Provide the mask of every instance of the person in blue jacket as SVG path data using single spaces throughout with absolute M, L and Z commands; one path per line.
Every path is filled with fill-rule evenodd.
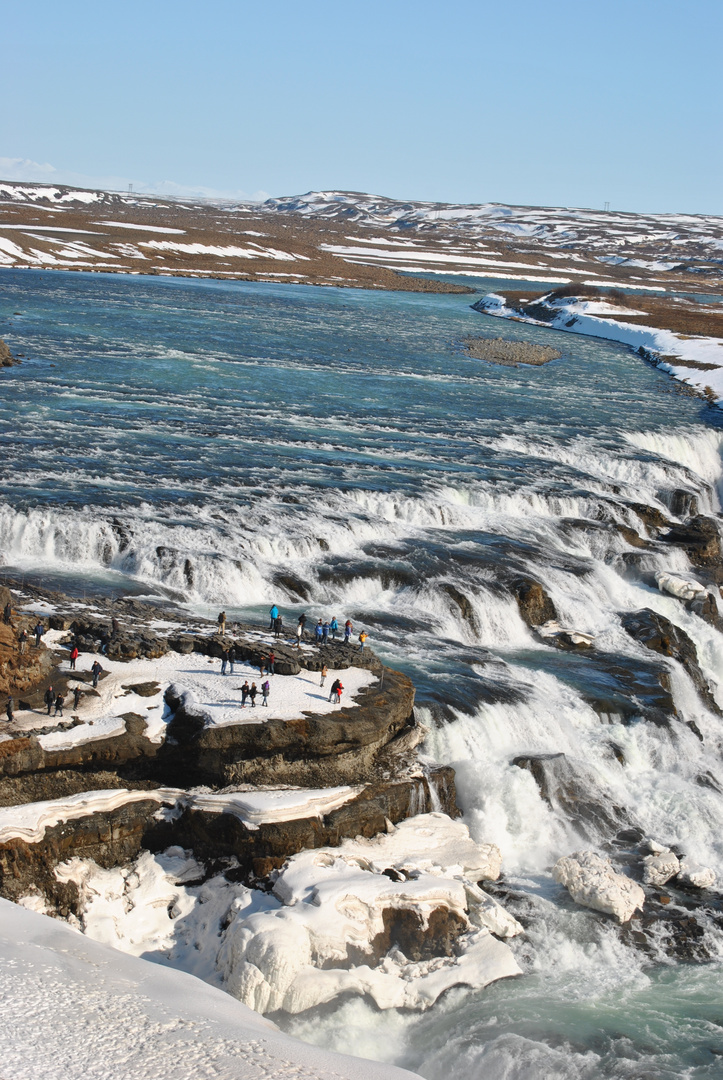
M 274 629 L 275 620 L 279 617 L 279 611 L 278 606 L 274 604 L 270 610 L 270 624 L 269 628 L 270 630 Z

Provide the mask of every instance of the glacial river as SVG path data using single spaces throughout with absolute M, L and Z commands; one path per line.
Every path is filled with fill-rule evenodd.
M 694 494 L 702 514 L 720 511 L 722 415 L 618 345 L 494 319 L 470 310 L 475 296 L 393 293 L 261 284 L 4 270 L 0 272 L 0 336 L 26 358 L 21 366 L 0 372 L 0 559 L 14 574 L 71 591 L 165 595 L 213 616 L 220 608 L 256 619 L 278 602 L 289 626 L 298 615 L 350 617 L 388 664 L 407 670 L 416 683 L 419 717 L 430 727 L 424 753 L 455 768 L 463 816 L 476 839 L 501 846 L 506 884 L 524 899 L 528 934 L 512 943 L 525 974 L 476 993 L 455 989 L 426 1014 L 380 1012 L 357 998 L 287 1022 L 287 1029 L 312 1042 L 405 1065 L 432 1080 L 550 1080 L 713 1078 L 723 1074 L 723 935 L 707 928 L 708 963 L 684 964 L 627 945 L 614 925 L 573 905 L 549 873 L 560 855 L 610 841 L 610 828 L 588 823 L 583 838 L 561 803 L 544 801 L 531 773 L 511 763 L 518 754 L 562 754 L 576 787 L 665 843 L 675 843 L 723 877 L 723 722 L 706 709 L 681 668 L 670 668 L 678 718 L 661 727 L 636 718 L 635 694 L 626 696 L 608 667 L 540 643 L 521 620 L 511 584 L 522 574 L 544 584 L 564 625 L 595 635 L 595 652 L 616 658 L 633 679 L 653 657 L 622 630 L 619 613 L 651 606 L 688 631 L 719 703 L 723 706 L 723 635 L 655 588 L 655 570 L 690 571 L 679 548 L 645 552 L 630 546 L 615 525 L 643 529 L 630 504 L 643 502 L 668 514 L 672 491 Z M 543 367 L 504 368 L 467 358 L 460 343 L 474 334 L 552 343 L 563 357 Z M 613 704 L 606 715 L 591 703 L 591 687 Z M 702 743 L 685 723 L 696 721 Z

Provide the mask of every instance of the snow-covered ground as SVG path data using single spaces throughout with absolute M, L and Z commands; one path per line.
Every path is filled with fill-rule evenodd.
M 377 677 L 366 669 L 352 667 L 339 671 L 330 669 L 324 687 L 320 686 L 320 674 L 302 669 L 296 676 L 260 675 L 259 668 L 237 661 L 233 674 L 220 675 L 220 661 L 194 652 L 186 655 L 170 652 L 159 659 L 139 659 L 126 662 L 113 661 L 100 654 L 81 653 L 77 661 L 77 672 L 88 672 L 94 660 L 98 659 L 105 673 L 98 685 L 98 696 L 84 695 L 76 714 L 69 694 L 65 708 L 65 718 L 75 715 L 83 722 L 75 727 L 38 736 L 46 751 L 67 749 L 72 746 L 122 733 L 126 729 L 121 715 L 132 712 L 143 717 L 147 725 L 146 736 L 155 742 L 162 742 L 170 715 L 162 699 L 170 684 L 190 692 L 196 705 L 206 716 L 208 726 L 260 723 L 273 719 L 296 719 L 306 712 L 329 714 L 341 707 L 329 701 L 330 686 L 338 678 L 343 684 L 341 705 L 349 707 L 361 689 L 375 682 Z M 16 727 L 28 731 L 51 722 L 36 712 L 26 711 L 16 713 Z M 245 709 L 241 705 L 241 688 L 244 682 L 255 683 L 259 692 L 254 707 L 248 700 Z M 123 687 L 157 681 L 159 689 L 153 696 L 143 696 Z M 60 648 L 58 643 L 65 635 L 60 631 L 48 631 L 44 639 L 49 646 Z M 268 679 L 270 685 L 269 704 L 263 707 L 260 686 Z M 69 659 L 64 659 L 59 668 L 72 677 Z M 273 648 L 273 640 L 260 632 L 256 637 Z M 87 691 L 89 683 L 79 679 L 78 685 Z
M 299 1080 L 409 1080 L 412 1074 L 397 1068 L 323 1051 L 282 1034 L 275 1026 L 227 994 L 186 973 L 119 953 L 59 922 L 0 899 L 0 1048 L 3 1080 L 185 1080 L 212 1077 L 216 1080 L 277 1080 L 283 1076 Z

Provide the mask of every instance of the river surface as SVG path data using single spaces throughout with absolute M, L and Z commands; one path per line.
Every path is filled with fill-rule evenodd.
M 699 777 L 722 779 L 723 722 L 706 709 L 681 668 L 670 666 L 679 719 L 661 727 L 635 717 L 645 706 L 605 665 L 542 645 L 521 620 L 512 587 L 521 574 L 544 584 L 564 625 L 595 635 L 595 652 L 617 660 L 634 681 L 653 658 L 621 628 L 619 613 L 651 606 L 689 632 L 718 702 L 722 705 L 723 635 L 654 588 L 656 569 L 690 572 L 680 549 L 643 553 L 626 542 L 616 525 L 643 529 L 631 503 L 645 503 L 667 514 L 674 490 L 695 494 L 702 513 L 720 512 L 722 415 L 617 344 L 494 319 L 470 310 L 475 296 L 376 292 L 283 285 L 0 270 L 0 332 L 24 365 L 0 372 L 0 557 L 8 571 L 66 590 L 170 597 L 214 618 L 219 609 L 257 619 L 276 601 L 290 626 L 297 616 L 351 618 L 386 662 L 411 674 L 421 715 L 430 728 L 424 753 L 457 769 L 458 798 L 475 839 L 500 844 L 507 883 L 528 899 L 528 935 L 512 942 L 526 975 L 479 991 L 454 990 L 425 1015 L 379 1011 L 357 999 L 287 1022 L 287 1028 L 311 1042 L 402 1064 L 433 1080 L 539 1080 L 546 1078 L 648 1080 L 723 1076 L 722 940 L 708 930 L 709 963 L 685 965 L 628 947 L 612 924 L 574 906 L 549 875 L 556 858 L 585 846 L 602 849 L 611 832 L 588 822 L 585 837 L 563 806 L 545 803 L 530 772 L 510 764 L 517 754 L 562 754 L 577 784 L 664 843 L 675 843 L 723 876 L 723 796 Z M 474 334 L 553 344 L 563 357 L 542 367 L 502 368 L 466 357 L 460 343 Z M 590 687 L 613 703 L 606 716 L 591 704 Z M 696 721 L 702 743 L 684 721 Z

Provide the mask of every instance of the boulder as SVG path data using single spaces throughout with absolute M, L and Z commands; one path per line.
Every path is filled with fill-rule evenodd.
M 647 855 L 643 860 L 643 879 L 645 884 L 654 885 L 663 885 L 678 874 L 680 869 L 680 863 L 676 855 L 671 850 L 665 850 L 659 853 Z
M 687 601 L 702 599 L 707 593 L 706 587 L 694 579 L 680 575 L 662 571 L 655 574 L 655 579 L 661 592 L 665 592 L 678 598 Z
M 543 799 L 552 807 L 563 812 L 581 836 L 590 841 L 601 832 L 619 831 L 622 826 L 630 824 L 626 811 L 614 803 L 611 797 L 593 787 L 590 779 L 577 773 L 565 754 L 551 754 L 521 755 L 512 759 L 512 765 L 530 772 L 534 778 Z
M 636 910 L 642 910 L 645 899 L 645 893 L 641 886 L 627 877 L 615 871 L 610 861 L 591 851 L 582 851 L 560 859 L 553 868 L 553 876 L 556 881 L 566 887 L 573 900 L 580 905 L 614 917 L 622 924 L 630 920 Z
M 512 584 L 522 619 L 529 627 L 537 627 L 552 620 L 557 620 L 557 612 L 553 602 L 547 594 L 542 585 L 532 579 L 524 577 L 518 579 Z
M 21 363 L 21 360 L 14 357 L 11 353 L 9 348 L 4 340 L 0 338 L 0 367 L 10 367 Z

